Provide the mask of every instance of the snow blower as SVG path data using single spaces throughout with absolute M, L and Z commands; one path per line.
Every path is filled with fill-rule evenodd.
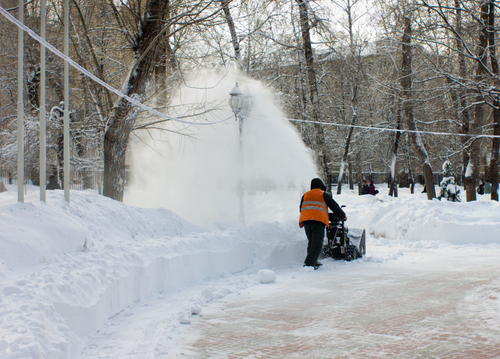
M 327 238 L 327 241 L 323 248 L 322 254 L 322 258 L 331 257 L 334 259 L 342 259 L 349 261 L 362 257 L 366 252 L 365 229 L 352 228 L 350 229 L 346 226 L 343 219 L 336 217 L 333 213 L 329 213 L 329 227 L 326 234 Z

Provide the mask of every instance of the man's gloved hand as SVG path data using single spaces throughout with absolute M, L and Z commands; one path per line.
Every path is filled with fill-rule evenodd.
M 301 227 L 302 229 L 304 225 L 301 221 L 299 224 L 300 229 Z

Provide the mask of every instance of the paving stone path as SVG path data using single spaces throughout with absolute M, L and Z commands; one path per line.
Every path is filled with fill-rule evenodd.
M 426 249 L 423 254 L 418 248 L 413 253 L 405 252 L 404 258 L 382 263 L 368 261 L 347 263 L 326 261 L 324 266 L 316 271 L 296 269 L 279 273 L 276 282 L 252 287 L 204 309 L 203 316 L 192 322 L 192 329 L 197 331 L 197 337 L 188 344 L 193 358 L 440 358 L 444 359 L 473 358 L 500 358 L 500 260 L 495 253 L 489 255 L 487 249 L 478 253 L 469 253 L 465 250 L 452 256 L 443 256 L 443 250 Z

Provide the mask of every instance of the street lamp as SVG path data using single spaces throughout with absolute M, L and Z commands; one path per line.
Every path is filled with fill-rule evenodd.
M 243 94 L 236 83 L 235 87 L 230 92 L 229 104 L 232 110 L 235 115 L 235 120 L 238 121 L 239 129 L 239 143 L 240 169 L 244 168 L 243 167 L 242 160 L 242 132 L 243 120 L 245 116 L 249 114 L 253 105 L 253 100 L 252 96 Z M 244 199 L 243 180 L 244 179 L 240 178 L 238 187 L 239 207 L 239 219 L 241 224 L 245 225 L 244 216 Z
M 237 121 L 237 115 L 240 113 L 243 106 L 243 94 L 239 88 L 237 82 L 235 86 L 230 93 L 229 104 L 232 110 L 235 114 Z
M 230 93 L 229 104 L 232 110 L 235 115 L 235 120 L 240 122 L 239 123 L 240 147 L 241 152 L 241 136 L 242 130 L 243 120 L 245 116 L 249 115 L 250 112 L 253 106 L 253 96 L 249 95 L 245 95 L 239 88 L 238 84 L 237 82 L 235 86 Z

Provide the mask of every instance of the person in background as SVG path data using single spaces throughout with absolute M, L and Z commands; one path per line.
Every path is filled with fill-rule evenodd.
M 369 187 L 366 180 L 364 179 L 363 178 L 362 184 L 361 195 L 365 195 L 370 193 L 369 191 Z
M 51 175 L 49 178 L 49 184 L 47 184 L 46 189 L 49 190 L 61 189 L 61 188 L 58 181 L 57 182 L 57 178 L 55 175 Z
M 477 192 L 478 194 L 483 195 L 484 193 L 484 184 L 482 180 L 481 181 L 480 179 L 479 184 L 477 188 Z
M 484 186 L 484 194 L 491 194 L 491 184 L 488 182 L 486 182 Z
M 374 195 L 378 194 L 379 192 L 379 191 L 375 189 L 374 182 L 373 180 L 370 181 L 369 190 L 369 194 Z
M 311 190 L 305 193 L 302 197 L 299 209 L 300 211 L 299 226 L 304 229 L 308 240 L 307 255 L 304 262 L 304 266 L 311 266 L 317 269 L 323 264 L 317 262 L 323 247 L 323 241 L 325 234 L 325 227 L 329 225 L 328 207 L 338 217 L 347 220 L 346 214 L 333 199 L 331 195 L 325 191 L 326 187 L 321 178 L 314 178 L 311 182 Z

